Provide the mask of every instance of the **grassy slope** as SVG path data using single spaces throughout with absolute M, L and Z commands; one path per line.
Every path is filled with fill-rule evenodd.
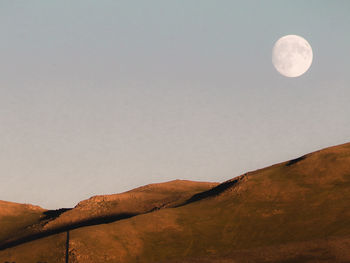
M 184 180 L 176 180 L 164 183 L 152 184 L 144 186 L 119 194 L 96 196 L 81 202 L 73 209 L 64 213 L 54 220 L 45 225 L 45 229 L 52 229 L 88 220 L 104 217 L 113 216 L 117 216 L 121 214 L 140 214 L 148 212 L 152 210 L 175 206 L 184 202 L 193 195 L 199 192 L 205 191 L 212 187 L 218 185 L 218 183 L 197 182 Z
M 0 227 L 3 231 L 6 238 L 1 239 L 0 242 L 9 238 L 12 240 L 37 233 L 73 225 L 93 219 L 119 215 L 125 213 L 136 214 L 147 213 L 155 208 L 158 209 L 180 205 L 195 194 L 209 189 L 219 184 L 217 183 L 198 182 L 183 180 L 175 180 L 170 182 L 148 185 L 140 187 L 124 193 L 111 195 L 95 196 L 87 200 L 81 202 L 73 209 L 63 213 L 56 218 L 48 220 L 42 220 L 43 214 L 46 210 L 41 209 L 38 213 L 33 215 L 18 207 L 28 207 L 25 205 L 17 205 L 16 216 L 7 209 L 0 209 L 0 212 L 9 219 L 5 222 L 4 220 L 0 221 Z M 56 243 L 55 237 L 43 238 L 40 247 L 50 250 L 50 254 L 42 253 L 52 261 L 52 253 L 56 253 L 58 258 L 62 257 L 64 242 L 63 234 L 59 234 L 57 238 L 63 242 Z M 40 252 L 34 252 L 38 250 L 32 248 L 32 243 L 26 247 L 29 249 L 24 253 L 19 253 L 15 252 L 16 255 L 23 254 L 22 260 L 28 260 L 31 262 L 32 257 L 35 253 L 37 261 L 43 260 Z M 3 256 L 6 261 L 12 257 L 7 254 L 8 250 L 4 250 L 2 255 L 0 251 L 0 262 Z M 25 233 L 22 229 L 26 229 Z
M 24 231 L 27 227 L 39 222 L 45 210 L 37 206 L 13 203 L 12 202 L 0 201 L 0 242 L 10 238 L 15 235 L 20 233 Z
M 283 163 L 246 174 L 239 183 L 217 196 L 201 200 L 181 207 L 165 209 L 112 223 L 82 228 L 71 231 L 70 254 L 71 262 L 249 262 L 350 262 L 350 143 L 310 154 L 304 159 L 294 163 Z M 11 260 L 21 262 L 33 262 L 39 254 L 41 259 L 50 262 L 62 262 L 63 257 L 64 239 L 61 234 L 2 251 L 0 251 L 0 260 Z M 45 256 L 48 250 L 52 255 Z
M 93 224 L 104 222 L 104 218 L 116 219 L 119 215 L 126 214 L 130 214 L 134 215 L 148 212 L 154 209 L 161 209 L 165 207 L 171 207 L 182 203 L 196 193 L 204 191 L 219 184 L 217 183 L 198 182 L 183 180 L 175 180 L 170 182 L 154 184 L 143 186 L 121 194 L 95 196 L 87 200 L 80 202 L 74 209 L 62 212 L 51 211 L 53 215 L 48 218 L 43 213 L 48 211 L 37 207 L 6 202 L 0 203 L 0 245 L 6 240 L 13 241 L 40 233 L 51 231 L 57 232 L 56 230 L 80 226 L 82 223 Z

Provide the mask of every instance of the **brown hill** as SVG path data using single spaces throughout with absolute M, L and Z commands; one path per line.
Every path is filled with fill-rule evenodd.
M 13 236 L 18 235 L 26 229 L 26 227 L 34 224 L 39 221 L 42 216 L 42 214 L 45 210 L 39 206 L 35 206 L 27 204 L 20 204 L 11 202 L 1 201 L 0 199 L 0 242 L 1 242 Z
M 181 204 L 195 194 L 209 189 L 219 184 L 217 183 L 197 182 L 185 180 L 175 180 L 170 182 L 146 185 L 120 194 L 104 195 L 94 196 L 87 200 L 81 201 L 74 209 L 66 211 L 53 220 L 48 222 L 43 228 L 44 230 L 60 228 L 75 225 L 87 225 L 102 221 L 115 221 L 115 219 L 124 218 L 165 208 L 174 207 Z
M 178 206 L 197 193 L 207 190 L 219 184 L 217 183 L 197 182 L 185 180 L 175 180 L 170 182 L 147 185 L 119 194 L 94 196 L 87 200 L 81 201 L 74 209 L 69 209 L 45 210 L 41 208 L 29 205 L 23 205 L 6 202 L 7 206 L 0 206 L 0 220 L 3 213 L 5 215 L 0 222 L 0 227 L 4 230 L 0 240 L 0 249 L 13 246 L 25 242 L 79 227 L 110 222 L 157 210 L 164 208 Z
M 350 262 L 350 143 L 312 153 L 296 159 L 242 175 L 214 187 L 195 194 L 184 202 L 180 201 L 170 208 L 157 210 L 114 222 L 78 228 L 70 231 L 69 250 L 69 262 L 250 262 Z M 0 251 L 0 261 L 33 262 L 39 261 L 60 262 L 64 261 L 66 240 L 65 233 L 60 233 L 5 249 Z

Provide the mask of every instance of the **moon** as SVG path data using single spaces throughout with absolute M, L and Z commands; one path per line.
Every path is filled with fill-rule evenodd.
M 304 74 L 310 67 L 312 63 L 313 58 L 313 54 L 312 49 L 310 45 L 307 40 L 300 36 L 296 35 L 286 35 L 277 40 L 273 48 L 272 53 L 272 62 L 277 71 L 284 76 L 289 77 L 298 77 Z

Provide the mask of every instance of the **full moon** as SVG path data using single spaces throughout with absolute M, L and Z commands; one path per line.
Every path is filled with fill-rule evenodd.
M 277 40 L 273 48 L 272 53 L 272 62 L 277 71 L 281 74 L 287 77 L 296 77 L 300 76 L 306 72 L 310 67 L 312 63 L 313 58 L 313 54 L 312 49 L 309 43 L 302 37 L 295 35 L 286 35 Z

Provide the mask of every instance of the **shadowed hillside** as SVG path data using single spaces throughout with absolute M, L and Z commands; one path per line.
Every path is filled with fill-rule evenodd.
M 3 215 L 0 225 L 4 232 L 1 236 L 0 243 L 0 249 L 4 249 L 41 238 L 60 233 L 80 227 L 108 223 L 131 217 L 139 214 L 146 213 L 165 208 L 177 206 L 183 203 L 195 194 L 209 189 L 219 184 L 217 183 L 198 182 L 183 180 L 175 180 L 170 182 L 146 185 L 120 194 L 94 196 L 87 200 L 81 201 L 75 208 L 71 209 L 66 208 L 54 210 L 45 210 L 41 208 L 29 205 L 24 205 L 5 202 L 0 216 Z M 11 207 L 11 212 L 8 207 Z
M 26 231 L 27 227 L 32 225 L 38 222 L 43 218 L 43 214 L 46 210 L 40 207 L 27 204 L 22 204 L 14 203 L 10 202 L 0 201 L 0 243 L 9 238 L 20 234 Z
M 76 208 L 63 213 L 48 223 L 46 227 L 61 226 L 82 215 L 106 215 L 108 210 L 116 214 L 127 211 L 134 211 L 137 215 L 123 220 L 77 228 L 70 232 L 69 261 L 75 262 L 236 262 L 350 262 L 350 143 L 311 153 L 299 158 L 245 174 L 218 185 L 203 185 L 205 189 L 197 189 L 186 195 L 189 190 L 183 185 L 174 188 L 183 190 L 160 190 L 153 185 L 127 192 L 125 206 L 119 205 L 124 199 L 123 194 L 106 197 L 96 197 L 80 203 Z M 33 262 L 39 261 L 56 262 L 63 262 L 65 249 L 65 233 L 58 233 L 0 251 L 0 261 Z

